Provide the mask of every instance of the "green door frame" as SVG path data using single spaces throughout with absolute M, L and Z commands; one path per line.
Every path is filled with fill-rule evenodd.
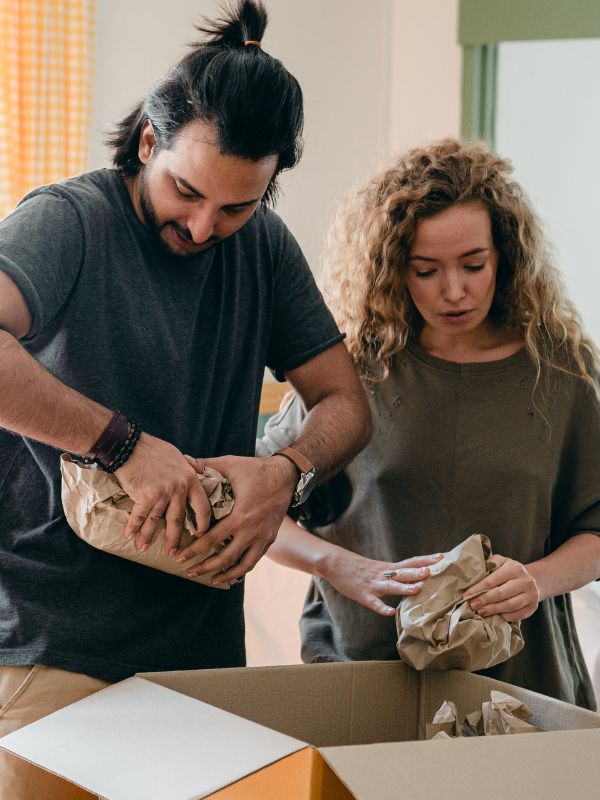
M 583 38 L 600 38 L 600 2 L 596 0 L 459 0 L 459 42 L 463 48 L 462 111 L 461 129 L 464 140 L 485 139 L 493 146 L 495 137 L 495 115 L 498 48 L 499 43 L 506 41 Z

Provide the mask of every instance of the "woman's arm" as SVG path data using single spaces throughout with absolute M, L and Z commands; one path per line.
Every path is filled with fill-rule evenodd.
M 442 554 L 412 558 L 399 562 L 387 562 L 372 560 L 315 536 L 286 517 L 281 526 L 276 540 L 268 552 L 268 556 L 277 563 L 323 578 L 339 593 L 384 616 L 392 616 L 395 612 L 395 607 L 388 604 L 381 598 L 393 596 L 415 595 L 419 590 L 422 581 L 429 576 L 429 566 L 438 562 Z
M 483 617 L 498 613 L 509 621 L 520 620 L 531 616 L 537 608 L 540 601 L 572 591 L 600 577 L 600 536 L 589 532 L 583 532 L 569 539 L 549 555 L 527 565 L 501 556 L 492 556 L 490 560 L 497 564 L 497 569 L 480 582 L 470 587 L 464 596 L 465 600 L 479 592 L 484 592 L 471 601 L 471 607 Z

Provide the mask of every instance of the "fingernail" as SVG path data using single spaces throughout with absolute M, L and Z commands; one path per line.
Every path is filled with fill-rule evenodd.
M 187 561 L 187 556 L 184 556 L 180 555 L 180 556 L 176 558 L 176 562 L 180 564 L 185 563 L 183 562 Z
M 149 547 L 149 543 L 143 543 L 140 547 L 140 552 L 144 553 L 145 552 L 147 551 Z

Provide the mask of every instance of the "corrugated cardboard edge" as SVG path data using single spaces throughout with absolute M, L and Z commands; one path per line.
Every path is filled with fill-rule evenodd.
M 317 748 L 307 747 L 265 767 L 216 792 L 210 796 L 210 800 L 266 800 L 281 800 L 282 796 L 289 800 L 342 800 L 355 800 L 354 796 L 332 768 Z

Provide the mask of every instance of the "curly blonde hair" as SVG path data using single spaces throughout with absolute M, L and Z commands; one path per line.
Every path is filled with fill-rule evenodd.
M 418 222 L 459 203 L 481 202 L 490 214 L 494 244 L 499 254 L 496 289 L 490 316 L 498 323 L 519 333 L 536 368 L 539 381 L 542 365 L 581 377 L 599 394 L 594 372 L 598 364 L 598 350 L 583 330 L 580 317 L 568 297 L 558 270 L 551 263 L 540 225 L 520 186 L 511 178 L 512 165 L 492 152 L 482 143 L 464 144 L 450 138 L 430 146 L 410 150 L 342 203 L 330 229 L 325 250 L 321 280 L 324 295 L 339 324 L 347 335 L 347 345 L 362 377 L 372 382 L 386 378 L 392 359 L 420 329 L 421 318 L 410 297 L 406 283 L 409 253 Z

